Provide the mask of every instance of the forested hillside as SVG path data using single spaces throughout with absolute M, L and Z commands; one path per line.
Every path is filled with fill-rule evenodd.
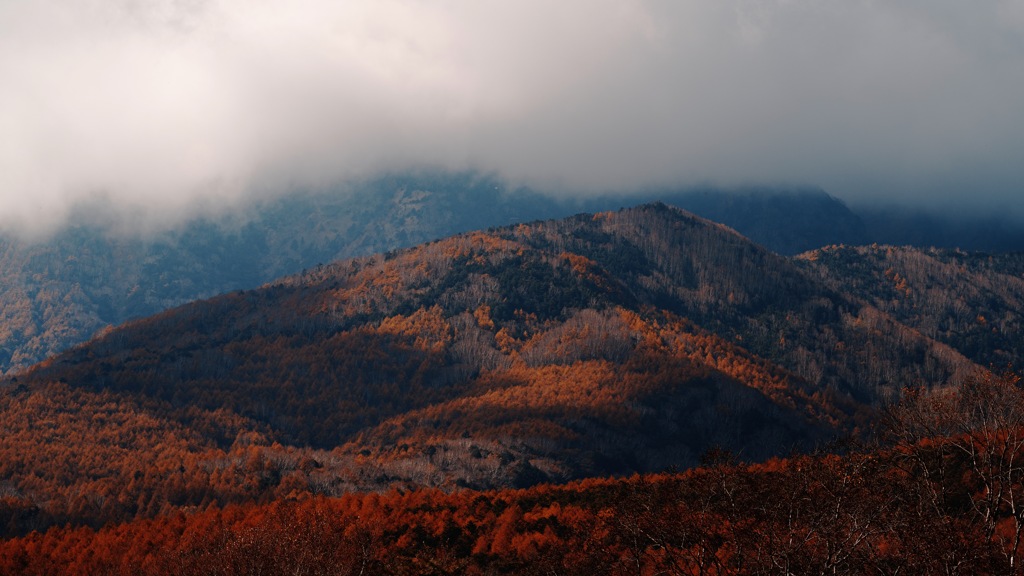
M 1024 253 L 992 255 L 953 250 L 921 249 L 907 247 L 871 246 L 859 247 L 833 246 L 805 253 L 798 259 L 808 264 L 808 269 L 820 274 L 831 287 L 846 290 L 925 335 L 951 346 L 981 365 L 1014 366 L 1019 368 L 1024 360 Z
M 104 528 L 65 527 L 0 542 L 0 572 L 14 574 L 122 575 L 289 574 L 344 575 L 467 574 L 666 575 L 877 574 L 1020 574 L 1024 470 L 1014 463 L 1022 455 L 1024 402 L 1016 375 L 977 380 L 936 395 L 912 395 L 887 413 L 887 448 L 857 446 L 841 455 L 796 456 L 753 465 L 736 463 L 721 451 L 710 453 L 702 468 L 680 473 L 600 479 L 520 490 L 443 492 L 435 489 L 395 490 L 327 498 L 298 495 L 263 504 L 251 503 L 189 510 Z
M 985 369 L 861 300 L 819 281 L 813 273 L 725 228 L 661 203 L 625 210 L 470 233 L 396 252 L 326 264 L 255 290 L 234 292 L 134 321 L 7 380 L 0 393 L 5 433 L 0 439 L 3 507 L 9 534 L 66 522 L 94 525 L 195 507 L 404 486 L 513 487 L 592 476 L 690 467 L 711 449 L 726 449 L 753 461 L 812 447 L 838 434 L 857 433 L 873 421 L 873 410 L 908 384 L 952 384 L 986 373 Z

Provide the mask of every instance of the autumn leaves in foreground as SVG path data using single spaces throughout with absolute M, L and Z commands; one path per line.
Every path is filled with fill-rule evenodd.
M 332 499 L 303 495 L 265 505 L 248 504 L 171 513 L 98 530 L 69 527 L 7 541 L 0 546 L 0 572 L 16 574 L 548 574 L 1018 574 L 1024 524 L 1024 397 L 1018 376 L 1007 374 L 933 392 L 909 392 L 903 401 L 887 411 L 879 438 L 885 445 L 851 447 L 842 455 L 801 456 L 753 465 L 737 464 L 719 450 L 706 454 L 705 466 L 685 473 L 638 476 L 498 492 L 420 490 L 348 495 Z

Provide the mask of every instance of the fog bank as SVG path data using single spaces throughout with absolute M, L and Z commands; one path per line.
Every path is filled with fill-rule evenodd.
M 183 0 L 52 0 L 0 6 L 0 227 L 38 233 L 60 225 L 83 204 L 107 206 L 138 225 L 160 227 L 205 211 L 225 211 L 251 200 L 393 170 L 424 166 L 495 171 L 511 182 L 573 195 L 666 185 L 815 184 L 852 203 L 875 201 L 1019 213 L 1024 179 L 1024 0 L 906 0 L 681 0 L 674 2 L 595 0 L 484 2 L 469 1 Z

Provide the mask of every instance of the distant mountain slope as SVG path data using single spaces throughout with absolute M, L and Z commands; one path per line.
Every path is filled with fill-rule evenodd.
M 606 231 L 607 222 L 587 216 L 453 238 L 394 253 L 325 266 L 260 290 L 231 294 L 201 302 L 117 329 L 87 347 L 69 352 L 31 373 L 32 379 L 63 379 L 100 390 L 109 386 L 173 401 L 182 394 L 207 409 L 222 405 L 221 393 L 235 397 L 227 405 L 284 431 L 287 441 L 328 447 L 387 414 L 376 410 L 404 411 L 467 393 L 470 380 L 482 373 L 524 364 L 525 368 L 568 361 L 567 352 L 544 362 L 542 354 L 550 354 L 541 339 L 570 350 L 593 350 L 577 359 L 621 362 L 637 353 L 643 324 L 657 321 L 656 306 L 672 303 L 681 312 L 711 311 L 720 305 L 701 301 L 727 289 L 734 294 L 736 312 L 715 321 L 723 327 L 743 316 L 752 288 L 736 286 L 747 270 L 733 269 L 745 249 L 778 259 L 731 232 L 662 206 L 638 211 L 639 221 Z M 675 272 L 647 259 L 642 250 L 622 235 L 633 227 L 670 227 L 678 218 L 703 244 L 694 244 L 690 269 L 701 277 L 685 278 L 687 286 L 676 286 Z M 363 396 L 354 411 L 325 401 L 336 396 L 339 386 Z M 591 324 L 608 326 L 599 343 L 578 343 L 580 330 Z M 324 414 L 293 413 L 287 402 L 305 403 L 322 396 L 309 407 Z M 659 254 L 675 253 L 672 237 L 663 239 L 656 249 Z M 698 305 L 691 309 L 672 290 L 680 288 Z M 604 217 L 610 222 L 630 218 L 628 211 Z M 301 393 L 281 387 L 282 381 L 303 387 Z M 667 256 L 667 266 L 683 266 Z M 683 320 L 661 319 L 671 325 Z M 375 356 L 387 362 L 368 362 Z
M 662 200 L 720 220 L 778 252 L 795 253 L 828 244 L 859 242 L 859 220 L 843 204 L 819 191 L 763 190 L 731 193 L 711 190 L 666 190 L 637 195 L 608 197 L 584 202 L 560 200 L 525 190 L 510 191 L 496 178 L 470 173 L 424 172 L 383 176 L 331 193 L 296 195 L 255 207 L 246 215 L 194 220 L 177 230 L 146 238 L 116 236 L 101 225 L 70 228 L 44 244 L 26 244 L 11 238 L 0 240 L 0 373 L 22 369 L 72 345 L 83 342 L 99 330 L 135 317 L 147 316 L 176 305 L 236 289 L 254 287 L 278 277 L 338 259 L 396 249 L 462 232 L 532 220 L 624 207 L 650 200 Z
M 496 331 L 517 344 L 571 318 L 573 310 L 621 307 L 641 314 L 652 307 L 687 318 L 729 342 L 738 342 L 757 355 L 779 363 L 816 384 L 869 400 L 911 378 L 929 382 L 946 380 L 968 365 L 962 355 L 904 328 L 884 314 L 818 282 L 788 260 L 763 249 L 727 229 L 661 204 L 618 212 L 535 223 L 457 237 L 390 254 L 323 267 L 258 291 L 231 295 L 196 304 L 118 330 L 90 346 L 67 355 L 35 373 L 47 374 L 58 367 L 93 365 L 105 380 L 118 372 L 134 374 L 125 353 L 141 354 L 142 348 L 193 351 L 197 346 L 223 356 L 228 343 L 247 342 L 263 345 L 268 338 L 298 338 L 290 347 L 305 343 L 324 347 L 325 336 L 338 339 L 338 349 L 373 349 L 374 340 L 408 341 L 405 361 L 416 364 L 426 387 L 431 365 L 445 365 L 447 371 L 430 377 L 450 381 L 450 358 L 433 353 L 433 345 L 464 335 L 451 326 L 454 319 L 486 309 Z M 437 331 L 417 340 L 405 332 L 388 332 L 386 320 L 415 318 Z M 470 362 L 470 372 L 494 367 L 494 352 L 507 356 L 519 348 L 492 344 Z M 193 377 L 189 370 L 159 369 L 146 384 Z M 252 353 L 200 367 L 230 373 L 240 361 L 254 362 Z M 267 369 L 247 368 L 267 377 L 280 367 L 273 357 Z M 98 368 L 99 357 L 110 354 L 113 373 Z M 384 335 L 365 333 L 366 324 L 383 323 Z M 178 359 L 157 357 L 155 366 Z
M 803 254 L 800 259 L 835 288 L 847 290 L 921 333 L 951 346 L 980 364 L 1001 367 L 1014 364 L 1019 369 L 1024 361 L 1024 253 L 991 255 L 937 249 L 925 250 L 907 247 L 874 246 L 860 247 L 831 246 Z
M 0 373 L 22 369 L 72 345 L 83 342 L 100 329 L 188 302 L 239 288 L 251 288 L 278 277 L 340 258 L 394 249 L 464 231 L 552 215 L 551 201 L 524 193 L 511 196 L 493 180 L 473 175 L 448 175 L 444 178 L 381 178 L 347 191 L 317 195 L 298 195 L 253 208 L 252 213 L 213 220 L 197 219 L 178 229 L 150 238 L 117 236 L 100 226 L 82 226 L 67 230 L 44 244 L 27 244 L 12 238 L 0 238 L 0 316 Z

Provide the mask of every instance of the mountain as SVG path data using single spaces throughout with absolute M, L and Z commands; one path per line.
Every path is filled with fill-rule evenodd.
M 406 247 L 458 233 L 532 220 L 619 208 L 658 199 L 725 223 L 779 253 L 792 254 L 829 244 L 862 242 L 861 221 L 840 202 L 818 190 L 754 190 L 726 192 L 709 189 L 652 191 L 642 194 L 609 196 L 584 202 L 560 199 L 523 189 L 509 190 L 500 179 L 475 173 L 426 172 L 387 175 L 328 192 L 300 194 L 254 206 L 242 214 L 195 219 L 171 231 L 153 235 L 117 234 L 118 222 L 97 215 L 114 213 L 111 207 L 96 207 L 81 216 L 82 223 L 41 244 L 0 237 L 0 274 L 5 280 L 0 287 L 0 373 L 14 373 L 89 338 L 103 328 L 231 290 L 253 288 L 284 275 L 340 259 Z
M 953 349 L 906 326 L 862 299 L 824 282 L 813 268 L 760 247 L 730 229 L 661 203 L 622 210 L 473 232 L 375 256 L 339 261 L 250 290 L 233 292 L 132 321 L 9 379 L 0 394 L 5 433 L 0 439 L 0 488 L 9 531 L 69 522 L 94 525 L 188 508 L 402 486 L 515 487 L 545 481 L 693 466 L 707 452 L 722 448 L 755 460 L 806 448 L 871 424 L 873 406 L 895 396 L 908 383 L 938 384 L 965 380 L 987 372 Z
M 904 210 L 859 207 L 855 211 L 818 188 L 748 188 L 727 191 L 713 188 L 661 189 L 575 200 L 524 189 L 510 189 L 497 177 L 469 172 L 421 171 L 383 175 L 320 193 L 306 192 L 255 204 L 239 213 L 197 218 L 162 233 L 125 232 L 113 206 L 84 207 L 72 226 L 44 242 L 29 242 L 0 234 L 0 373 L 14 373 L 89 338 L 102 329 L 194 300 L 237 289 L 248 289 L 326 262 L 406 247 L 458 233 L 534 220 L 621 208 L 659 200 L 725 224 L 778 254 L 793 255 L 828 245 L 860 245 L 874 242 L 911 244 L 921 247 L 942 245 L 991 250 L 1024 250 L 1024 235 L 1008 223 L 946 221 Z

